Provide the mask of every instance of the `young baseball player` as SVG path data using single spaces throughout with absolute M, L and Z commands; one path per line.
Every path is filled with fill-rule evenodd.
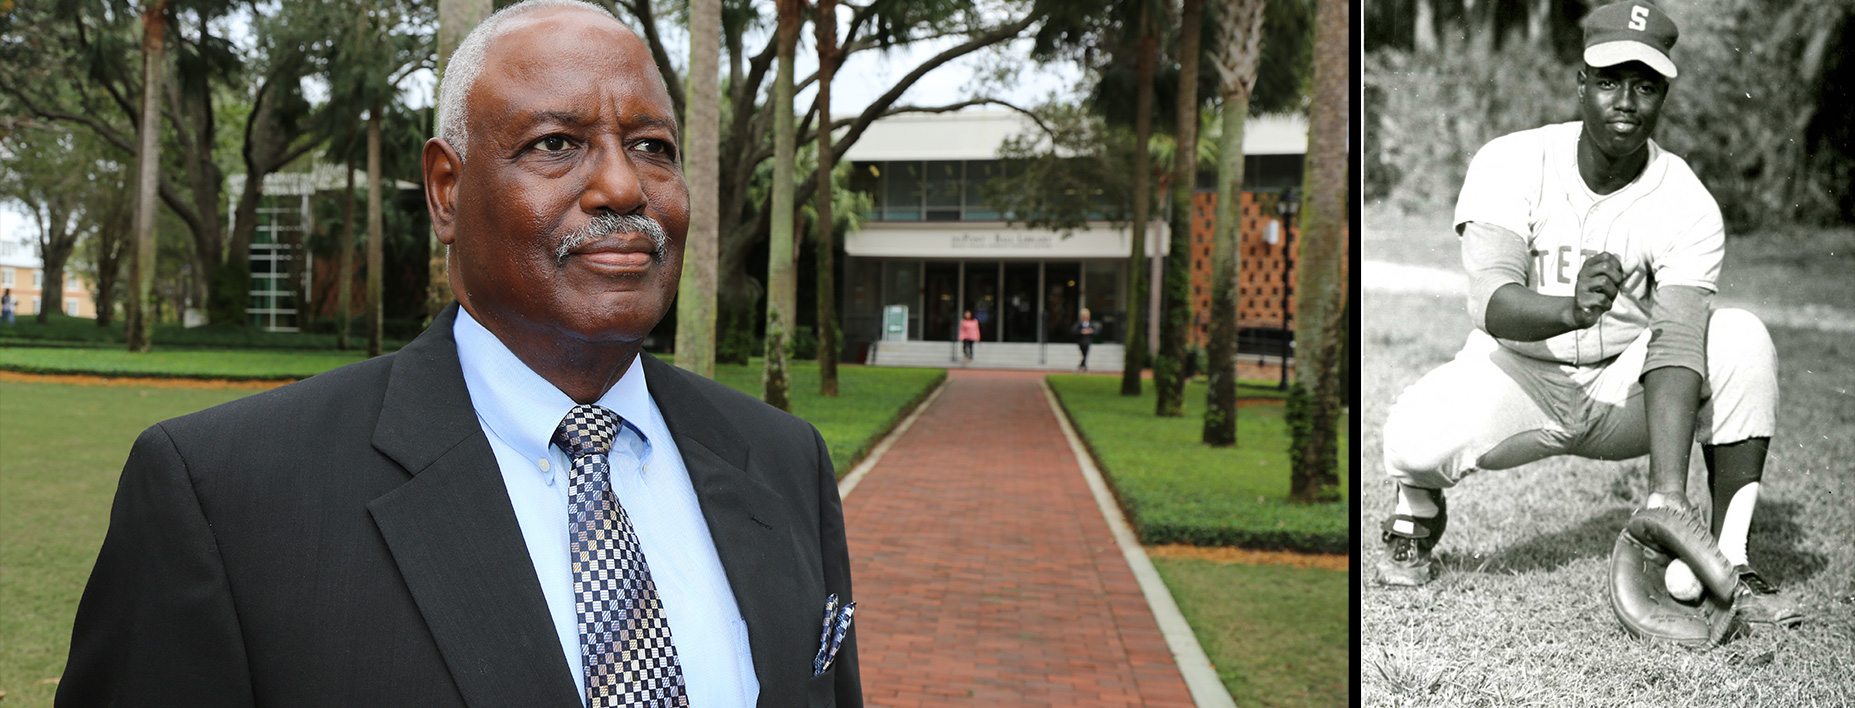
M 1649 455 L 1652 491 L 1645 506 L 1691 508 L 1685 493 L 1691 441 L 1701 442 L 1712 494 L 1711 530 L 1741 577 L 1737 603 L 1747 621 L 1792 624 L 1802 615 L 1748 564 L 1746 538 L 1777 413 L 1776 352 L 1762 323 L 1747 311 L 1711 308 L 1723 254 L 1724 228 L 1717 204 L 1685 162 L 1650 139 L 1677 68 L 1668 55 L 1679 33 L 1672 19 L 1648 2 L 1623 2 L 1594 9 L 1584 21 L 1585 51 L 1577 87 L 1581 120 L 1506 135 L 1488 143 L 1472 160 L 1453 219 L 1470 281 L 1468 304 L 1475 327 L 1457 358 L 1426 375 L 1400 395 L 1383 427 L 1385 471 L 1398 483 L 1397 507 L 1382 526 L 1387 555 L 1377 566 L 1378 580 L 1387 585 L 1423 585 L 1435 576 L 1433 549 L 1448 523 L 1443 491 L 1475 471 L 1507 469 L 1559 454 L 1613 460 Z M 1669 585 L 1697 584 L 1678 561 Z

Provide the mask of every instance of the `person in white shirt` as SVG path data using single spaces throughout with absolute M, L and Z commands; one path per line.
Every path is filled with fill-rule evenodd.
M 1715 200 L 1682 159 L 1651 140 L 1678 69 L 1668 55 L 1680 33 L 1672 19 L 1648 2 L 1623 2 L 1594 9 L 1584 21 L 1586 50 L 1578 78 L 1579 120 L 1501 136 L 1474 156 L 1456 207 L 1454 219 L 1470 281 L 1468 305 L 1475 327 L 1459 355 L 1403 391 L 1383 427 L 1385 472 L 1398 484 L 1395 510 L 1382 524 L 1383 555 L 1375 566 L 1380 584 L 1399 586 L 1425 585 L 1439 573 L 1434 550 L 1448 523 L 1443 491 L 1476 471 L 1508 469 L 1558 454 L 1610 460 L 1649 455 L 1652 492 L 1643 506 L 1694 510 L 1685 493 L 1691 441 L 1701 442 L 1712 492 L 1711 531 L 1741 577 L 1735 603 L 1747 621 L 1789 625 L 1802 619 L 1801 611 L 1750 566 L 1745 541 L 1777 418 L 1776 350 L 1762 322 L 1744 310 L 1712 308 L 1725 242 L 1723 222 Z M 1669 571 L 1670 588 L 1699 586 L 1679 560 Z

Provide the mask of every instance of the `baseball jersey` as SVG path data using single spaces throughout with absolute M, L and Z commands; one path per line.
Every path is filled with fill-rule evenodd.
M 1577 277 L 1586 257 L 1607 251 L 1618 257 L 1626 277 L 1611 310 L 1593 326 L 1532 343 L 1495 338 L 1502 346 L 1534 358 L 1578 365 L 1600 363 L 1619 355 L 1649 324 L 1656 286 L 1685 285 L 1716 293 L 1724 243 L 1724 226 L 1717 203 L 1683 160 L 1648 140 L 1649 159 L 1642 173 L 1625 187 L 1604 196 L 1591 191 L 1578 172 L 1576 153 L 1582 123 L 1570 122 L 1509 134 L 1489 142 L 1472 159 L 1454 214 L 1455 229 L 1471 221 L 1504 228 L 1524 238 L 1528 251 L 1527 288 L 1547 296 L 1574 296 Z

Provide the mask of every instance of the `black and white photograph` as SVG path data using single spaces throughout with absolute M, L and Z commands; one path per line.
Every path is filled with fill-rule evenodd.
M 1367 706 L 1842 706 L 1855 704 L 1855 388 L 1855 190 L 1855 2 L 1773 3 L 1738 0 L 1374 0 L 1363 7 L 1360 456 L 1358 697 Z

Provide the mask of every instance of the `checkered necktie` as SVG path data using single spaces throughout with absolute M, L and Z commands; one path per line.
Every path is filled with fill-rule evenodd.
M 592 708 L 646 706 L 687 706 L 683 678 L 661 602 L 636 535 L 624 509 L 617 504 L 608 486 L 608 455 L 622 423 L 618 415 L 600 406 L 578 405 L 563 420 L 551 440 L 572 458 L 570 512 L 575 598 L 587 706 Z

